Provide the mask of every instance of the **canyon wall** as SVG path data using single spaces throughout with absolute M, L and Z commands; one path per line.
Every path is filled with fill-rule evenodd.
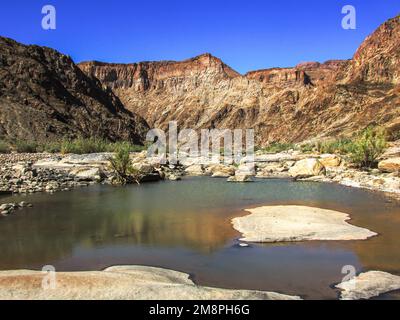
M 27 46 L 7 38 L 0 37 L 0 138 L 14 140 L 48 141 L 66 138 L 87 137 L 100 137 L 112 140 L 127 140 L 137 143 L 142 143 L 148 128 L 146 121 L 139 116 L 125 109 L 119 99 L 108 89 L 103 90 L 102 86 L 97 79 L 88 77 L 79 69 L 69 57 L 49 48 L 34 46 Z
M 80 68 L 89 76 L 99 79 L 105 88 L 109 88 L 119 97 L 126 108 L 142 116 L 151 126 L 166 129 L 169 121 L 176 120 L 181 128 L 255 128 L 257 144 L 266 144 L 273 141 L 286 141 L 297 142 L 309 139 L 351 134 L 371 124 L 390 126 L 400 122 L 399 90 L 399 57 L 400 17 L 398 16 L 382 24 L 360 47 L 353 58 L 345 61 L 333 60 L 322 63 L 302 63 L 293 68 L 277 68 L 254 71 L 241 75 L 212 55 L 206 54 L 184 61 L 143 62 L 132 64 L 111 64 L 92 61 L 79 64 Z

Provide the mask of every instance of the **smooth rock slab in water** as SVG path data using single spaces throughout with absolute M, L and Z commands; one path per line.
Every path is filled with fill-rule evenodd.
M 324 209 L 302 206 L 289 206 L 266 206 L 245 210 L 252 214 L 245 216 L 232 219 L 233 227 L 244 235 L 241 241 L 252 242 L 288 242 L 310 240 L 365 240 L 377 234 L 369 230 L 352 225 L 346 222 L 350 218 L 348 214 L 336 211 Z
M 340 299 L 343 300 L 352 300 L 369 299 L 373 297 L 376 297 L 384 293 L 400 289 L 400 277 L 393 275 L 389 273 L 378 271 L 371 271 L 359 274 L 358 276 L 350 280 L 343 282 L 335 287 L 343 290 Z
M 198 286 L 191 281 L 188 274 L 167 269 L 139 266 L 118 266 L 109 268 L 103 271 L 73 272 L 60 272 L 55 274 L 55 287 L 43 289 L 42 284 L 44 277 L 51 279 L 51 275 L 36 271 L 23 270 L 11 271 L 0 271 L 0 300 L 9 299 L 38 300 L 145 300 L 183 300 L 188 299 L 203 300 L 244 300 L 248 299 L 255 300 L 299 300 L 299 297 L 270 292 L 247 290 L 231 290 Z

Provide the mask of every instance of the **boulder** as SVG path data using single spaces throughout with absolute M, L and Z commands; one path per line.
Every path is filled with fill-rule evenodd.
M 367 271 L 369 272 L 362 273 L 355 277 L 349 280 L 342 282 L 335 287 L 342 290 L 340 298 L 342 300 L 354 300 L 369 299 L 391 291 L 400 290 L 400 277 L 389 273 L 378 271 Z
M 254 176 L 256 170 L 255 163 L 248 163 L 244 164 L 240 164 L 235 173 L 235 175 L 245 175 Z
M 391 158 L 384 160 L 380 161 L 378 164 L 378 168 L 383 172 L 396 172 L 400 171 L 400 157 L 394 157 L 396 158 Z
M 323 175 L 327 172 L 324 166 L 321 162 L 314 158 L 307 158 L 309 159 L 304 159 L 296 162 L 295 165 L 290 168 L 289 169 L 289 175 L 295 178 L 305 178 L 313 176 L 318 176 Z
M 133 169 L 134 169 L 143 174 L 149 174 L 154 172 L 154 166 L 150 164 L 144 162 L 140 162 L 138 163 L 133 163 L 132 165 Z
M 94 181 L 101 181 L 104 175 L 100 169 L 101 168 L 78 168 L 70 171 L 70 173 L 81 180 Z
M 336 167 L 340 166 L 342 160 L 339 156 L 332 154 L 324 154 L 320 156 L 319 162 L 325 167 Z
M 235 173 L 235 167 L 233 166 L 220 164 L 216 164 L 214 165 L 208 166 L 205 171 L 206 174 L 210 174 L 213 177 L 217 177 L 226 178 L 234 175 Z
M 190 176 L 203 176 L 204 174 L 203 166 L 199 164 L 189 165 L 185 170 L 186 174 Z

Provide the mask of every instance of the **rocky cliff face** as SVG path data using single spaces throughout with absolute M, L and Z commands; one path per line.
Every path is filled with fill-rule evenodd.
M 217 58 L 207 54 L 181 62 L 146 62 L 135 64 L 109 64 L 97 62 L 86 62 L 78 65 L 85 73 L 100 80 L 104 86 L 113 90 L 127 108 L 145 118 L 151 126 L 166 129 L 169 121 L 176 120 L 181 128 L 254 128 L 258 145 L 274 141 L 292 141 L 296 142 L 314 138 L 343 135 L 350 135 L 370 124 L 376 124 L 389 126 L 400 122 L 399 73 L 400 16 L 386 22 L 362 44 L 352 60 L 346 61 L 330 61 L 323 63 L 304 63 L 292 68 L 262 70 L 250 72 L 243 76 L 234 71 Z
M 0 38 L 0 136 L 13 138 L 46 140 L 63 137 L 90 136 L 102 136 L 112 140 L 126 139 L 138 142 L 142 139 L 148 127 L 142 116 L 151 126 L 166 129 L 169 121 L 178 121 L 180 128 L 255 128 L 257 143 L 264 144 L 273 141 L 301 141 L 307 139 L 350 134 L 370 124 L 398 127 L 400 123 L 400 16 L 386 22 L 364 41 L 351 60 L 303 63 L 293 68 L 278 68 L 253 71 L 242 76 L 217 58 L 207 54 L 183 61 L 143 62 L 135 64 L 110 64 L 98 62 L 82 62 L 78 68 L 70 58 L 53 50 L 36 46 L 26 46 L 5 38 Z
M 248 72 L 245 76 L 245 78 L 258 80 L 266 84 L 274 84 L 286 87 L 292 87 L 296 85 L 309 85 L 313 86 L 318 85 L 325 85 L 330 83 L 335 80 L 337 73 L 348 65 L 348 61 L 335 60 L 331 60 L 324 63 L 310 62 L 302 63 L 293 68 L 277 68 L 260 70 Z
M 87 137 L 92 136 L 103 137 L 113 140 L 124 139 L 140 144 L 148 127 L 147 123 L 140 117 L 124 108 L 119 99 L 109 90 L 104 90 L 98 80 L 87 76 L 76 66 L 70 58 L 51 49 L 35 46 L 26 46 L 9 39 L 0 37 L 0 136 L 4 138 L 31 140 L 48 140 L 81 136 Z
M 400 16 L 389 20 L 383 24 L 371 35 L 364 41 L 355 54 L 350 66 L 347 76 L 347 81 L 360 81 L 372 83 L 379 83 L 400 84 L 400 52 L 399 48 L 400 42 Z

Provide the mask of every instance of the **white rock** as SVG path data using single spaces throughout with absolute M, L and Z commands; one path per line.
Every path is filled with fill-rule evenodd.
M 69 172 L 79 178 L 83 179 L 94 180 L 98 181 L 101 180 L 102 173 L 100 169 L 98 168 L 82 168 L 78 169 L 74 169 Z
M 312 240 L 364 240 L 377 235 L 377 234 L 367 229 L 362 228 L 346 223 L 350 218 L 348 214 L 336 211 L 324 209 L 302 206 L 289 206 L 266 206 L 245 210 L 252 214 L 246 216 L 235 218 L 232 221 L 234 228 L 243 234 L 241 241 L 252 242 L 286 242 Z
M 185 300 L 189 299 L 202 300 L 299 300 L 299 296 L 292 296 L 271 292 L 248 290 L 232 290 L 206 287 L 195 285 L 190 279 L 188 274 L 171 270 L 140 266 L 120 266 L 109 268 L 103 271 L 73 272 L 57 272 L 56 277 L 55 288 L 50 290 L 43 289 L 40 285 L 43 279 L 43 273 L 39 271 L 20 270 L 14 271 L 0 271 L 0 300 L 18 299 L 27 300 L 47 300 L 51 299 L 68 300 Z
M 204 173 L 203 166 L 199 164 L 194 164 L 196 165 L 192 165 L 186 168 L 185 171 L 188 175 L 195 176 L 200 176 L 204 175 Z
M 391 291 L 398 290 L 400 289 L 400 277 L 389 273 L 378 271 L 367 271 L 369 272 L 362 273 L 355 277 L 336 286 L 336 288 L 343 290 L 340 299 L 343 300 L 352 300 L 369 299 Z

